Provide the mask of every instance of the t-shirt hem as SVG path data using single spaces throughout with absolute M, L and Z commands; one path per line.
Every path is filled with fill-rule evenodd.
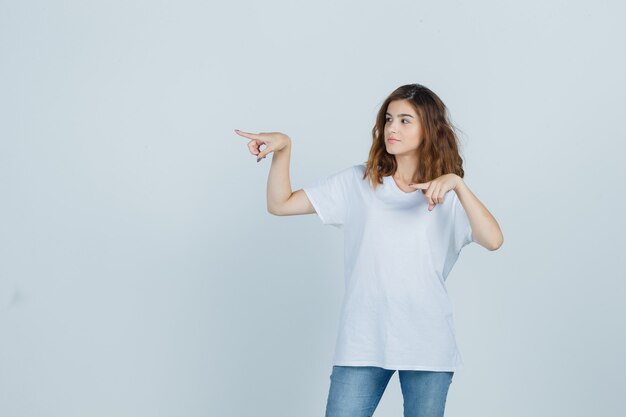
M 391 364 L 374 361 L 347 361 L 335 360 L 332 365 L 345 366 L 374 366 L 392 370 L 421 370 L 428 371 L 451 372 L 457 372 L 463 369 L 463 365 L 453 366 L 443 366 L 421 365 L 403 365 Z

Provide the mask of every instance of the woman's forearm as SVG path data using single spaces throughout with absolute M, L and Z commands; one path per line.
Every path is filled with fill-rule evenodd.
M 267 188 L 267 208 L 270 213 L 276 212 L 280 206 L 286 202 L 290 197 L 292 193 L 289 170 L 291 146 L 291 140 L 289 140 L 286 146 L 279 150 L 273 152 L 272 161 L 268 177 Z
M 484 205 L 472 192 L 464 181 L 460 179 L 458 185 L 454 189 L 463 207 L 467 214 L 471 227 L 474 240 L 481 245 L 491 250 L 496 250 L 503 244 L 503 235 L 497 221 Z

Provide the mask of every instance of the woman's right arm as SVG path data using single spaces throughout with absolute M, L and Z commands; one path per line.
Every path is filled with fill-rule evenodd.
M 252 140 L 248 145 L 250 152 L 258 157 L 258 160 L 265 158 L 269 153 L 274 152 L 268 177 L 267 188 L 267 209 L 269 213 L 280 216 L 304 214 L 314 214 L 315 210 L 308 198 L 302 189 L 292 192 L 289 173 L 291 146 L 291 140 L 287 135 L 277 132 L 253 134 L 236 130 L 237 133 Z M 260 152 L 259 146 L 264 143 L 267 147 Z

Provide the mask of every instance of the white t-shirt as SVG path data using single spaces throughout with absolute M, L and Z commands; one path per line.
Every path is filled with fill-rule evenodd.
M 401 190 L 391 176 L 387 176 L 374 192 L 368 178 L 364 179 L 365 163 L 342 170 L 319 181 L 313 185 L 303 188 L 323 224 L 334 226 L 344 231 L 344 261 L 345 289 L 333 364 L 348 366 L 374 366 L 395 370 L 459 371 L 464 365 L 457 347 L 451 305 L 444 283 L 463 247 L 474 241 L 468 217 L 454 190 L 445 193 L 443 204 L 437 204 L 432 211 L 428 211 L 428 201 L 420 190 L 407 193 Z

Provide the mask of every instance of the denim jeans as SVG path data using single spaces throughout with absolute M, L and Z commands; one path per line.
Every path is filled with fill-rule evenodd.
M 371 417 L 375 410 L 391 377 L 395 371 L 373 366 L 340 366 L 334 365 L 330 378 L 331 382 L 327 401 L 325 417 Z M 452 381 L 453 371 L 427 371 L 399 370 L 399 377 L 404 403 L 404 417 L 443 417 L 446 399 L 449 387 Z

